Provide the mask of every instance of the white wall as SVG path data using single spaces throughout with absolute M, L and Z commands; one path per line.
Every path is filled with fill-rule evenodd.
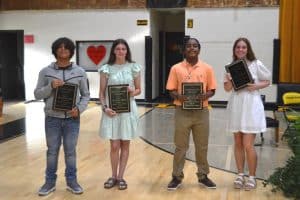
M 63 36 L 69 37 L 74 40 L 111 40 L 122 37 L 128 41 L 132 51 L 133 59 L 144 67 L 145 60 L 144 57 L 144 37 L 150 34 L 150 15 L 148 10 L 140 9 L 129 10 L 65 10 L 43 11 L 10 11 L 0 12 L 0 30 L 13 30 L 20 29 L 24 30 L 24 34 L 34 34 L 34 44 L 25 44 L 25 64 L 24 69 L 25 73 L 26 95 L 26 100 L 34 99 L 33 94 L 37 79 L 39 70 L 55 59 L 51 54 L 51 44 L 57 38 Z M 224 92 L 222 85 L 224 65 L 231 61 L 232 51 L 232 47 L 234 40 L 241 36 L 249 38 L 256 56 L 272 71 L 273 48 L 273 39 L 278 38 L 279 10 L 278 6 L 270 8 L 233 8 L 185 9 L 185 19 L 194 19 L 194 27 L 191 29 L 185 27 L 185 33 L 200 40 L 202 47 L 200 57 L 205 61 L 214 67 L 218 81 L 218 88 L 216 94 L 211 100 L 222 101 L 227 100 L 228 94 Z M 88 72 L 91 89 L 91 98 L 98 98 L 99 79 L 98 74 L 94 72 Z M 276 102 L 276 87 L 272 85 L 261 92 L 266 95 L 266 102 Z M 142 69 L 142 94 L 137 97 L 139 99 L 145 99 L 144 68 Z M 145 19 L 149 22 L 147 26 L 136 26 L 136 19 Z M 158 83 L 153 85 L 152 92 L 155 98 L 157 94 Z M 159 72 L 156 66 L 153 66 L 153 76 Z M 158 61 L 155 57 L 152 64 L 157 65 Z M 160 27 L 156 27 L 156 31 L 159 31 Z M 153 77 L 154 82 L 158 77 Z M 160 20 L 154 18 L 157 22 Z M 75 61 L 75 55 L 72 60 Z M 168 26 L 169 29 L 173 28 Z
M 250 41 L 257 58 L 261 60 L 272 72 L 273 46 L 273 39 L 278 38 L 279 20 L 279 7 L 273 7 L 271 8 L 249 8 L 207 9 L 186 9 L 186 19 L 193 19 L 194 23 L 193 22 L 194 27 L 191 29 L 186 27 L 186 35 L 198 38 L 202 46 L 200 56 L 200 58 L 214 67 L 218 83 L 218 88 L 215 96 L 211 99 L 216 101 L 223 100 L 227 100 L 228 95 L 223 88 L 223 80 L 224 66 L 232 60 L 232 50 L 233 42 L 239 37 L 247 37 Z M 266 95 L 266 102 L 276 102 L 276 85 L 271 86 L 262 90 L 261 93 Z
M 127 10 L 66 10 L 44 11 L 12 11 L 0 12 L 0 30 L 14 30 L 19 29 L 24 30 L 24 34 L 30 34 L 34 35 L 34 44 L 25 44 L 25 60 L 24 71 L 26 90 L 26 100 L 30 100 L 34 99 L 33 93 L 37 80 L 39 71 L 55 59 L 51 53 L 51 44 L 56 39 L 63 36 L 68 37 L 75 41 L 78 40 L 113 40 L 119 38 L 123 38 L 127 40 L 131 49 L 133 60 L 142 65 L 142 94 L 136 98 L 144 99 L 144 37 L 150 34 L 149 23 L 148 26 L 137 26 L 136 19 L 144 19 L 149 20 L 149 15 L 147 11 L 143 10 Z M 88 72 L 91 90 L 91 98 L 98 98 L 99 77 L 96 72 Z M 73 60 L 75 62 L 76 55 L 74 55 Z

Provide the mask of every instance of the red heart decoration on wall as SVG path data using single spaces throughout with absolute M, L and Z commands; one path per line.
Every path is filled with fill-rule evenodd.
M 94 64 L 98 65 L 105 56 L 106 54 L 106 50 L 105 46 L 101 45 L 97 46 L 89 46 L 87 49 L 87 54 L 90 59 L 91 59 Z

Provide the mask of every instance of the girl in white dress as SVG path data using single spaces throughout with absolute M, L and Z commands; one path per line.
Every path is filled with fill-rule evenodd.
M 264 109 L 259 90 L 268 86 L 269 86 L 271 74 L 269 70 L 265 67 L 261 61 L 257 60 L 251 47 L 249 40 L 245 38 L 239 38 L 234 42 L 233 49 L 233 61 L 244 59 L 254 80 L 254 84 L 248 84 L 246 88 L 241 89 L 237 91 L 233 90 L 230 74 L 226 72 L 224 80 L 224 90 L 231 93 L 230 98 L 229 97 L 227 108 L 229 115 L 229 121 L 228 125 L 229 131 L 234 133 L 234 152 L 238 174 L 234 184 L 235 188 L 249 190 L 256 188 L 256 183 L 255 176 L 257 164 L 257 157 L 254 145 L 255 135 L 266 131 L 266 123 Z M 245 182 L 244 171 L 245 160 L 247 161 L 249 172 L 249 179 Z
M 124 39 L 116 39 L 113 43 L 110 54 L 109 59 L 107 64 L 102 66 L 99 70 L 100 74 L 100 84 L 99 97 L 103 111 L 100 128 L 100 136 L 105 139 L 110 139 L 110 144 L 111 148 L 110 155 L 112 171 L 112 175 L 104 184 L 104 188 L 109 189 L 117 185 L 120 190 L 127 189 L 127 184 L 123 177 L 129 154 L 129 150 L 130 140 L 137 137 L 138 112 L 134 96 L 141 94 L 140 83 L 140 66 L 132 61 L 131 54 L 128 44 Z M 107 106 L 108 101 L 107 88 L 110 85 L 118 85 L 120 84 L 128 84 L 128 91 L 130 95 L 130 112 L 122 113 L 117 113 Z

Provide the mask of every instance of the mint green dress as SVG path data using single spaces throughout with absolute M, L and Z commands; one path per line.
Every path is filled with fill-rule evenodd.
M 103 112 L 99 131 L 100 136 L 105 139 L 120 140 L 130 140 L 138 136 L 137 132 L 138 120 L 138 111 L 136 103 L 134 97 L 130 97 L 130 106 L 131 111 L 126 113 L 118 113 L 115 117 L 110 117 Z M 128 63 L 121 65 L 116 64 L 112 65 L 107 64 L 102 66 L 98 71 L 105 74 L 108 78 L 108 82 L 107 85 L 127 84 L 134 89 L 134 80 L 139 74 L 141 69 L 139 65 L 135 63 Z M 106 90 L 106 102 L 108 102 L 107 88 Z

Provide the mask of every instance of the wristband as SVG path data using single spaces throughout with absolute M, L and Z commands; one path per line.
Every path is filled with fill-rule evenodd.
M 103 109 L 102 107 L 103 112 L 105 112 L 105 109 L 108 108 L 107 105 L 103 105 Z

